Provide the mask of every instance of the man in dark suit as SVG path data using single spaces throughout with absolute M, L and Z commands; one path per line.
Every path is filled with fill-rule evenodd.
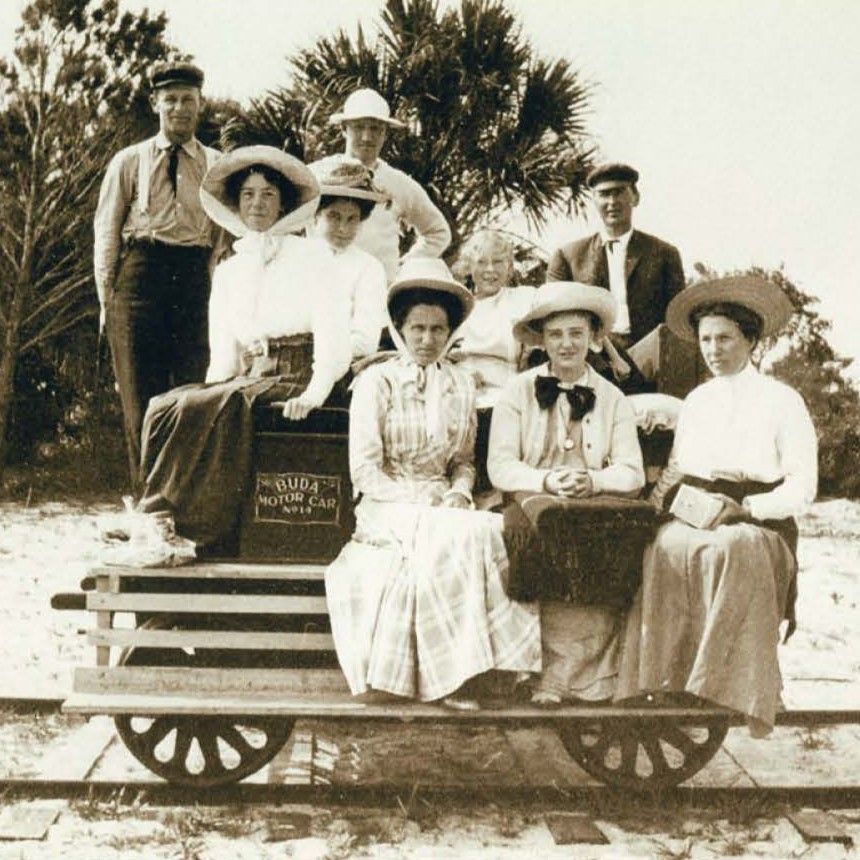
M 636 184 L 640 174 L 627 164 L 609 163 L 594 168 L 587 177 L 587 185 L 592 191 L 594 202 L 604 226 L 597 234 L 563 245 L 552 254 L 547 273 L 547 281 L 576 281 L 608 288 L 616 300 L 619 311 L 612 333 L 615 344 L 625 348 L 639 341 L 665 320 L 666 309 L 670 301 L 684 286 L 684 275 L 680 255 L 675 247 L 655 237 L 632 228 L 633 210 L 640 200 Z

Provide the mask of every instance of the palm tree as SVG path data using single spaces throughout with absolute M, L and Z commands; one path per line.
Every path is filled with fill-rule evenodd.
M 462 0 L 460 8 L 441 12 L 435 0 L 385 0 L 377 33 L 372 40 L 359 27 L 354 38 L 342 30 L 321 39 L 292 60 L 292 83 L 252 103 L 247 113 L 227 125 L 222 140 L 226 147 L 252 141 L 273 143 L 309 160 L 341 149 L 340 131 L 327 125 L 328 118 L 357 87 L 368 86 L 378 90 L 410 129 L 407 134 L 391 135 L 385 157 L 421 183 L 448 219 L 454 235 L 451 253 L 476 227 L 505 220 L 512 213 L 523 214 L 531 226 L 540 226 L 551 212 L 580 210 L 585 177 L 595 150 L 585 128 L 591 88 L 565 60 L 550 61 L 537 56 L 514 17 L 501 0 Z

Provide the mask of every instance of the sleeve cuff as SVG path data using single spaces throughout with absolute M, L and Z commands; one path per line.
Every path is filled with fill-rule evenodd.
M 599 470 L 588 469 L 587 472 L 591 481 L 593 493 L 596 494 L 604 492 L 604 488 Z

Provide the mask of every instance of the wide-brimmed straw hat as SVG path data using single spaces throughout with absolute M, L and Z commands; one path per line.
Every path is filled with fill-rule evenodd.
M 743 275 L 725 277 L 701 282 L 684 289 L 674 297 L 667 308 L 666 321 L 671 331 L 684 340 L 695 342 L 699 339 L 690 317 L 697 308 L 714 303 L 730 303 L 742 306 L 756 314 L 762 321 L 762 338 L 779 333 L 789 320 L 794 310 L 790 299 L 776 284 L 760 276 Z
M 274 147 L 262 145 L 240 147 L 221 156 L 207 172 L 201 184 L 200 195 L 202 206 L 212 220 L 237 235 L 242 235 L 246 230 L 239 219 L 236 203 L 227 198 L 227 179 L 238 171 L 256 164 L 262 164 L 278 172 L 296 189 L 298 200 L 294 208 L 277 221 L 278 232 L 288 232 L 303 227 L 316 211 L 320 194 L 319 185 L 311 169 L 297 158 Z
M 318 180 L 321 195 L 369 200 L 375 202 L 381 202 L 388 199 L 387 195 L 373 185 L 373 172 L 358 160 L 348 159 L 338 160 L 326 159 L 312 165 L 311 169 Z
M 616 304 L 608 289 L 576 282 L 562 281 L 547 283 L 538 288 L 530 311 L 514 325 L 513 332 L 515 338 L 526 345 L 539 346 L 543 344 L 542 322 L 552 314 L 564 312 L 593 312 L 600 320 L 604 331 L 610 330 L 616 318 Z
M 400 129 L 405 128 L 406 124 L 392 117 L 389 105 L 378 92 L 370 88 L 363 88 L 355 91 L 347 98 L 340 112 L 333 113 L 329 120 L 329 124 L 336 124 L 351 120 L 366 119 L 373 119 L 378 120 L 394 128 Z
M 396 278 L 389 288 L 387 299 L 387 304 L 390 312 L 394 300 L 405 293 L 417 290 L 430 290 L 450 294 L 461 304 L 463 320 L 467 317 L 474 305 L 474 298 L 467 288 L 455 280 L 444 261 L 438 258 L 424 257 L 410 257 L 403 261 Z

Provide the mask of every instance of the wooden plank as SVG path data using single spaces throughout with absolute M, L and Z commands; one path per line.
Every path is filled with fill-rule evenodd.
M 787 817 L 807 843 L 835 842 L 848 846 L 852 845 L 853 839 L 838 822 L 834 816 L 819 810 L 792 811 Z
M 74 693 L 65 700 L 62 709 L 64 713 L 151 716 L 162 714 L 187 715 L 209 715 L 295 717 L 319 717 L 334 718 L 346 715 L 379 717 L 379 713 L 366 715 L 366 706 L 355 702 L 350 698 L 338 699 L 331 696 L 312 698 L 308 696 L 271 696 L 247 695 L 242 697 L 212 694 L 192 696 L 169 695 Z
M 558 812 L 545 814 L 544 819 L 555 843 L 559 845 L 576 844 L 607 844 L 609 840 L 587 815 L 580 813 L 565 813 Z
M 109 717 L 96 716 L 70 733 L 60 736 L 55 742 L 47 747 L 36 765 L 36 773 L 34 778 L 56 781 L 81 781 L 88 777 L 111 742 L 114 735 L 114 723 Z
M 223 697 L 262 695 L 303 695 L 347 693 L 347 685 L 342 673 L 336 669 L 234 669 L 170 667 L 117 666 L 106 668 L 77 668 L 74 677 L 74 691 L 83 693 L 148 695 L 154 697 L 177 695 L 181 697 L 219 695 Z
M 197 648 L 326 651 L 335 650 L 331 633 L 295 633 L 195 630 L 157 630 L 116 628 L 111 630 L 88 630 L 87 643 L 94 645 L 178 648 L 189 647 Z
M 522 768 L 525 779 L 530 785 L 543 787 L 550 786 L 568 787 L 573 786 L 596 785 L 601 784 L 584 772 L 568 754 L 557 734 L 552 728 L 543 726 L 505 730 L 505 736 Z
M 113 617 L 113 612 L 101 610 L 96 612 L 96 624 L 98 629 L 107 630 L 112 627 Z M 96 649 L 96 664 L 99 666 L 108 666 L 110 662 L 110 648 L 102 646 Z M 102 577 L 97 582 L 97 595 L 92 595 L 103 598 L 108 591 L 110 586 L 110 578 Z M 89 595 L 86 600 L 89 609 Z
M 720 748 L 711 760 L 701 770 L 685 781 L 684 786 L 708 788 L 729 787 L 735 788 L 744 787 L 751 788 L 755 786 L 754 780 L 725 749 Z
M 179 593 L 175 594 L 129 593 L 114 594 L 98 592 L 87 594 L 87 609 L 97 611 L 170 612 L 175 613 L 284 614 L 327 614 L 326 597 L 298 595 L 294 596 L 209 594 L 201 595 Z
M 281 564 L 259 563 L 221 562 L 207 563 L 203 562 L 175 567 L 146 568 L 121 565 L 93 567 L 90 571 L 90 576 L 99 577 L 113 575 L 119 577 L 148 578 L 200 579 L 250 579 L 303 580 L 320 581 L 324 579 L 326 565 L 287 563 Z
M 839 726 L 827 726 L 818 729 L 784 728 L 777 727 L 766 739 L 753 739 L 745 729 L 736 729 L 729 732 L 722 746 L 751 777 L 757 785 L 764 787 L 786 785 L 809 786 L 846 786 L 857 785 L 860 768 L 860 728 L 852 725 Z
M 4 807 L 0 812 L 0 840 L 8 841 L 13 840 L 43 840 L 47 834 L 48 830 L 60 814 L 60 806 L 38 807 L 17 805 Z M 23 853 L 19 856 L 24 857 Z

